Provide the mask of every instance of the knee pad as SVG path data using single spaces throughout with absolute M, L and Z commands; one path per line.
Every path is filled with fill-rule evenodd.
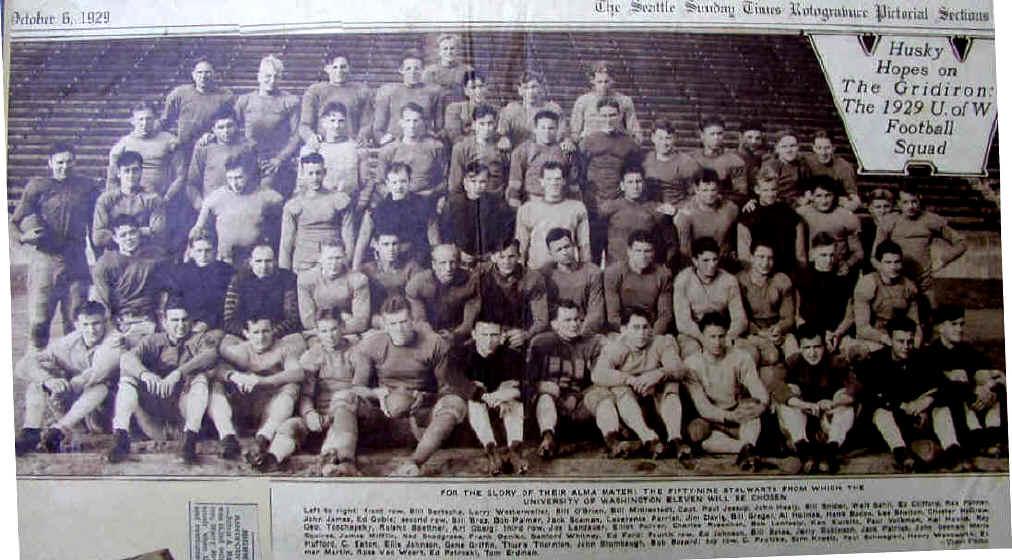
M 710 422 L 701 418 L 697 418 L 690 422 L 686 428 L 685 431 L 690 441 L 697 443 L 704 441 L 709 438 L 712 433 L 712 426 Z

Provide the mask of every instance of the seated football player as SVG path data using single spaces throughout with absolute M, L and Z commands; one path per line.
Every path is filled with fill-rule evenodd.
M 732 201 L 723 199 L 718 186 L 719 175 L 714 171 L 705 167 L 691 180 L 694 187 L 693 198 L 682 206 L 674 218 L 674 223 L 678 238 L 678 245 L 683 257 L 688 260 L 691 256 L 691 249 L 695 241 L 704 238 L 713 238 L 720 248 L 719 257 L 725 266 L 733 260 L 736 247 L 735 225 L 739 215 L 738 207 Z
M 353 383 L 360 387 L 372 387 L 379 404 L 371 400 L 360 403 L 360 408 L 367 406 L 373 409 L 372 417 L 380 416 L 385 419 L 409 419 L 412 434 L 418 442 L 411 456 L 392 472 L 391 476 L 420 476 L 423 465 L 442 445 L 456 426 L 467 417 L 467 405 L 448 380 L 450 373 L 447 368 L 446 358 L 448 346 L 441 337 L 428 329 L 416 328 L 411 307 L 405 297 L 391 296 L 380 309 L 385 332 L 368 337 L 361 342 L 352 358 L 354 371 Z M 362 426 L 362 430 L 380 431 L 390 428 L 385 420 L 382 426 Z
M 222 444 L 221 452 L 224 459 L 237 460 L 241 452 L 236 425 L 256 427 L 255 441 L 246 454 L 247 460 L 254 469 L 262 469 L 271 442 L 278 428 L 293 415 L 305 373 L 299 361 L 306 348 L 302 336 L 297 334 L 281 338 L 276 335 L 277 330 L 270 315 L 259 313 L 246 317 L 242 341 L 223 340 L 220 349 L 221 362 L 212 381 L 208 414 L 217 431 Z
M 836 352 L 842 339 L 852 329 L 854 322 L 853 310 L 851 304 L 854 291 L 854 276 L 839 276 L 836 259 L 835 240 L 828 234 L 824 232 L 813 237 L 809 254 L 810 263 L 808 267 L 797 272 L 795 276 L 795 285 L 797 297 L 797 321 L 799 325 L 812 324 L 823 334 L 823 341 L 831 354 Z M 785 343 L 784 352 L 787 357 L 796 352 L 797 348 L 790 348 Z
M 403 256 L 400 240 L 395 231 L 379 230 L 373 237 L 372 246 L 375 256 L 374 260 L 365 263 L 361 268 L 361 272 L 365 274 L 370 281 L 371 323 L 373 328 L 381 328 L 379 324 L 379 308 L 389 295 L 399 295 L 404 296 L 406 287 L 411 278 L 416 274 L 423 271 L 422 267 L 414 260 Z
M 117 249 L 109 223 L 117 217 L 123 215 L 133 216 L 140 225 L 140 233 L 153 245 L 165 247 L 166 212 L 162 197 L 157 193 L 144 190 L 141 182 L 143 165 L 143 159 L 139 153 L 131 151 L 124 151 L 118 157 L 115 164 L 117 168 L 119 181 L 117 190 L 108 190 L 100 195 L 95 204 L 95 210 L 92 226 L 92 240 L 96 249 Z
M 855 396 L 858 390 L 858 383 L 853 371 L 843 358 L 831 355 L 824 341 L 824 332 L 812 323 L 797 328 L 801 351 L 787 358 L 785 382 L 773 388 L 774 407 L 781 429 L 802 463 L 802 472 L 806 474 L 835 473 L 840 467 L 840 450 L 855 421 Z
M 505 328 L 487 317 L 479 317 L 471 334 L 471 340 L 466 344 L 449 350 L 448 365 L 453 375 L 460 379 L 461 387 L 459 391 L 467 402 L 468 421 L 488 457 L 488 474 L 494 476 L 508 470 L 520 475 L 528 469 L 528 463 L 524 458 L 520 447 L 523 441 L 524 415 L 524 359 L 521 353 L 509 347 Z M 493 410 L 502 421 L 506 435 L 506 449 L 499 448 L 489 412 Z
M 949 382 L 938 365 L 926 362 L 927 356 L 915 350 L 915 341 L 919 327 L 910 317 L 898 316 L 889 321 L 885 327 L 890 343 L 871 354 L 857 369 L 861 389 L 858 400 L 874 426 L 892 452 L 896 468 L 903 472 L 921 471 L 931 467 L 922 457 L 911 452 L 909 446 L 917 439 L 928 439 L 941 445 L 942 452 L 935 460 L 935 466 L 951 466 L 960 471 L 974 470 L 974 466 L 960 445 L 950 406 L 951 394 L 945 394 Z
M 654 459 L 670 456 L 683 460 L 691 456 L 691 448 L 682 442 L 682 407 L 679 393 L 680 381 L 686 376 L 675 337 L 665 334 L 658 335 L 654 333 L 652 312 L 644 308 L 632 306 L 623 309 L 621 329 L 618 336 L 605 344 L 590 376 L 595 386 L 606 387 L 613 393 L 619 417 L 637 436 L 647 453 Z M 653 406 L 664 424 L 665 436 L 663 441 L 658 433 L 648 426 L 644 418 L 641 403 Z
M 156 312 L 161 294 L 167 289 L 167 270 L 166 255 L 161 248 L 150 245 L 141 235 L 141 229 L 136 219 L 129 215 L 122 215 L 112 220 L 110 227 L 118 250 L 105 252 L 93 268 L 92 275 L 95 300 L 105 306 L 118 329 L 125 334 L 150 334 L 156 330 Z
M 511 237 L 502 239 L 490 256 L 490 262 L 479 267 L 478 272 L 479 299 L 482 303 L 480 314 L 502 326 L 506 345 L 515 350 L 521 350 L 532 337 L 549 328 L 549 313 L 544 279 L 538 271 L 525 268 L 520 262 L 519 242 Z
M 536 419 L 542 438 L 537 452 L 542 459 L 551 459 L 559 453 L 558 429 L 560 417 L 580 425 L 593 419 L 605 439 L 607 453 L 612 457 L 627 457 L 641 448 L 640 443 L 620 440 L 621 423 L 614 396 L 610 389 L 592 384 L 591 373 L 600 353 L 604 338 L 597 334 L 582 335 L 583 312 L 574 302 L 563 300 L 555 307 L 551 323 L 552 331 L 540 334 L 531 341 L 525 371 L 528 383 L 533 385 L 532 390 Z
M 481 105 L 488 105 L 496 109 L 497 114 L 499 109 L 490 103 L 488 96 L 489 86 L 485 75 L 477 71 L 468 71 L 463 74 L 463 93 L 465 100 L 449 102 L 446 106 L 444 117 L 444 135 L 451 145 L 472 134 L 474 130 L 474 110 Z M 497 123 L 493 123 L 494 130 Z
M 625 261 L 613 264 L 605 269 L 603 278 L 605 305 L 609 328 L 616 331 L 620 330 L 621 318 L 624 309 L 631 307 L 640 307 L 650 310 L 651 315 L 655 317 L 653 325 L 654 333 L 659 335 L 668 333 L 673 320 L 672 299 L 672 273 L 666 266 L 655 262 L 656 250 L 656 241 L 652 232 L 640 229 L 632 232 L 627 239 L 628 248 Z
M 373 240 L 374 230 L 380 230 L 395 233 L 399 239 L 402 253 L 407 257 L 421 262 L 426 260 L 430 245 L 438 236 L 438 227 L 435 200 L 412 193 L 409 186 L 412 175 L 412 167 L 404 163 L 394 162 L 384 171 L 386 195 L 373 207 L 367 210 L 363 216 L 357 237 L 352 267 L 358 271 L 365 262 L 366 249 Z
M 209 400 L 209 382 L 218 359 L 218 345 L 222 338 L 219 331 L 193 332 L 193 321 L 180 299 L 170 298 L 165 305 L 162 321 L 163 331 L 147 335 L 131 350 L 122 355 L 120 363 L 120 376 L 113 417 L 114 442 L 106 457 L 112 463 L 124 461 L 130 451 L 130 427 L 132 417 L 150 439 L 167 440 L 171 431 L 182 419 L 183 435 L 181 458 L 187 464 L 197 463 L 196 442 Z
M 755 202 L 747 203 L 739 217 L 737 231 L 737 256 L 744 266 L 749 262 L 751 244 L 754 239 L 765 239 L 774 244 L 773 249 L 777 256 L 774 271 L 791 275 L 807 265 L 807 240 L 804 223 L 793 207 L 778 198 L 775 175 L 768 169 L 759 169 L 755 178 L 754 189 L 756 196 Z
M 737 275 L 748 322 L 748 328 L 739 346 L 751 353 L 758 366 L 771 366 L 781 361 L 781 348 L 794 348 L 798 345 L 791 331 L 794 327 L 796 310 L 794 288 L 789 277 L 783 273 L 774 271 L 776 256 L 770 240 L 754 239 L 751 246 L 751 265 Z
M 44 450 L 53 453 L 61 451 L 61 443 L 69 438 L 73 429 L 83 420 L 100 409 L 111 393 L 119 367 L 120 355 L 126 348 L 126 340 L 109 330 L 105 307 L 93 301 L 80 304 L 74 313 L 74 331 L 50 343 L 39 353 L 29 353 L 25 361 L 21 363 L 17 373 L 29 382 L 24 395 L 25 403 L 23 424 L 14 443 L 17 456 L 34 451 L 41 441 Z M 59 418 L 42 432 L 47 409 L 55 412 Z
M 507 202 L 511 207 L 518 208 L 525 202 L 532 199 L 543 199 L 544 191 L 541 178 L 543 166 L 550 162 L 556 162 L 562 165 L 563 184 L 568 184 L 568 195 L 577 199 L 580 195 L 579 186 L 574 177 L 575 169 L 572 150 L 564 152 L 559 141 L 559 115 L 548 110 L 543 110 L 536 113 L 533 119 L 534 125 L 531 138 L 526 140 L 514 149 L 511 156 L 509 170 L 509 182 L 506 194 Z
M 685 366 L 689 371 L 686 383 L 699 417 L 688 424 L 687 433 L 692 443 L 699 444 L 704 451 L 716 454 L 737 454 L 736 464 L 745 472 L 758 470 L 761 462 L 755 448 L 762 429 L 761 416 L 769 405 L 770 397 L 766 387 L 759 377 L 755 363 L 748 353 L 730 346 L 728 330 L 730 323 L 727 317 L 719 313 L 709 312 L 700 319 L 699 326 L 702 338 L 703 351 L 685 358 Z
M 546 162 L 541 168 L 542 198 L 531 197 L 517 211 L 515 236 L 520 242 L 521 252 L 528 267 L 532 269 L 540 268 L 550 260 L 545 243 L 545 237 L 548 231 L 554 228 L 562 228 L 572 232 L 579 247 L 579 261 L 592 263 L 590 239 L 590 221 L 587 209 L 582 201 L 565 198 L 565 172 L 560 162 Z
M 570 231 L 562 228 L 553 228 L 546 234 L 546 243 L 551 260 L 539 270 L 545 280 L 549 310 L 554 309 L 560 301 L 567 300 L 574 302 L 582 309 L 587 310 L 580 331 L 583 335 L 601 332 L 604 326 L 605 314 L 605 306 L 602 271 L 595 264 L 578 260 L 576 248 Z
M 481 308 L 481 304 L 478 275 L 461 269 L 459 252 L 454 245 L 444 245 L 434 247 L 431 254 L 432 268 L 416 274 L 408 283 L 405 290 L 414 319 L 427 329 L 433 331 L 452 346 L 467 339 Z
M 315 317 L 319 311 L 328 309 L 338 313 L 343 325 L 343 335 L 360 335 L 369 329 L 371 322 L 371 296 L 368 279 L 363 273 L 347 269 L 347 256 L 344 245 L 332 240 L 321 244 L 319 263 L 313 268 L 298 275 L 297 284 L 299 312 L 303 329 L 311 331 L 317 327 Z
M 508 177 L 506 168 L 509 164 L 509 155 L 498 148 L 496 140 L 496 109 L 489 105 L 481 104 L 473 110 L 473 133 L 459 140 L 453 145 L 450 158 L 448 191 L 450 197 L 462 198 L 465 194 L 463 184 L 465 171 L 471 164 L 478 163 L 487 167 L 488 181 L 485 191 L 495 196 L 500 200 L 504 200 Z
M 217 253 L 217 239 L 211 232 L 201 231 L 189 240 L 188 249 L 188 260 L 170 266 L 168 276 L 170 297 L 175 297 L 181 299 L 185 308 L 189 310 L 194 331 L 224 330 L 224 304 L 228 287 L 235 273 L 234 268 L 224 261 L 214 260 Z
M 501 193 L 488 193 L 489 171 L 485 165 L 479 162 L 471 162 L 463 172 L 463 196 L 451 196 L 447 198 L 438 218 L 439 226 L 439 243 L 453 243 L 463 254 L 477 260 L 497 248 L 493 247 L 499 240 L 513 236 L 515 227 L 514 214 L 503 201 Z
M 1007 434 L 1002 424 L 1002 416 L 1007 405 L 1007 388 L 1005 372 L 993 368 L 987 356 L 972 347 L 964 338 L 966 322 L 965 310 L 961 305 L 943 304 L 933 313 L 939 337 L 924 349 L 924 361 L 942 370 L 951 384 L 944 390 L 958 428 L 962 428 L 959 436 L 966 438 L 968 451 L 979 453 L 986 456 L 997 457 L 1007 453 Z
M 645 172 L 638 163 L 628 163 L 622 169 L 619 187 L 623 196 L 619 199 L 604 201 L 599 208 L 600 217 L 607 221 L 607 241 L 605 262 L 609 265 L 626 261 L 626 250 L 629 237 L 634 231 L 641 230 L 659 232 L 663 229 L 665 214 L 660 212 L 660 205 L 647 199 L 645 189 Z M 657 252 L 664 257 L 667 252 L 662 243 L 661 235 L 654 235 Z M 673 214 L 675 209 L 669 206 L 669 211 Z
M 678 334 L 677 340 L 684 359 L 699 352 L 704 345 L 700 320 L 708 313 L 715 312 L 729 315 L 730 321 L 726 330 L 726 346 L 730 347 L 749 328 L 739 284 L 734 276 L 719 268 L 718 261 L 719 247 L 712 238 L 701 238 L 692 245 L 692 266 L 685 268 L 675 279 L 673 289 L 673 310 Z
M 809 187 L 812 203 L 798 208 L 798 212 L 805 223 L 808 233 L 809 249 L 815 236 L 824 232 L 830 235 L 835 241 L 838 275 L 852 275 L 864 258 L 864 254 L 859 235 L 861 227 L 858 218 L 850 211 L 838 205 L 839 185 L 836 181 L 826 176 L 812 177 Z
M 348 194 L 338 191 L 330 191 L 323 188 L 326 170 L 322 155 L 311 154 L 300 158 L 301 187 L 292 198 L 285 203 L 282 212 L 281 233 L 279 251 L 279 266 L 299 274 L 310 269 L 319 261 L 321 244 L 338 238 L 342 241 L 347 255 L 352 254 L 355 246 L 355 233 L 352 202 Z
M 360 476 L 356 461 L 357 429 L 358 424 L 357 413 L 359 394 L 368 392 L 357 391 L 352 384 L 353 375 L 350 344 L 343 336 L 341 318 L 328 310 L 320 310 L 315 318 L 317 337 L 298 360 L 305 374 L 295 416 L 284 421 L 277 429 L 266 452 L 254 466 L 260 472 L 276 471 L 296 450 L 320 449 L 319 465 L 323 476 Z
M 268 244 L 261 244 L 254 247 L 249 258 L 249 263 L 235 274 L 229 284 L 225 297 L 223 318 L 226 332 L 231 335 L 240 336 L 247 330 L 247 322 L 252 318 L 258 316 L 270 317 L 276 339 L 301 331 L 301 327 L 296 276 L 290 271 L 277 268 L 273 250 Z

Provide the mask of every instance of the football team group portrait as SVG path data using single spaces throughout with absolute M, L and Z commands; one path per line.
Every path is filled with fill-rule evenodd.
M 805 37 L 669 33 L 465 33 L 209 37 L 14 43 L 11 54 L 8 202 L 11 243 L 17 462 L 19 474 L 194 474 L 334 476 L 800 475 L 1008 472 L 1007 406 L 997 204 L 980 181 L 924 175 L 863 175 L 811 46 Z

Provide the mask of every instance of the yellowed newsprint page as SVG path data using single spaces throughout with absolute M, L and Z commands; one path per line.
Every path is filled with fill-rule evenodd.
M 1010 546 L 1008 423 L 1001 238 L 996 7 L 986 1 L 638 0 L 371 2 L 11 0 L 3 4 L 6 166 L 10 280 L 9 354 L 4 455 L 14 472 L 19 555 L 26 559 L 269 560 L 359 558 L 716 558 L 929 551 L 1002 557 Z

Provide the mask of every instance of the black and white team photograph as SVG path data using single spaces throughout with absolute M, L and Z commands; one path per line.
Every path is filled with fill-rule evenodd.
M 804 35 L 661 32 L 431 32 L 205 36 L 12 42 L 10 49 L 7 192 L 11 242 L 16 467 L 19 475 L 116 476 L 484 477 L 770 476 L 1009 472 L 996 138 L 984 177 L 940 177 L 911 167 L 905 175 L 863 174 L 812 44 Z

